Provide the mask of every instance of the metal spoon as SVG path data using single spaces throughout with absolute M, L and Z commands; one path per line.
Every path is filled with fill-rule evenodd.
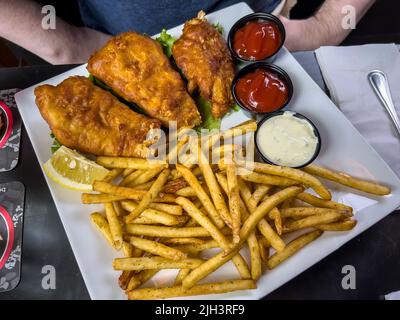
M 386 109 L 390 116 L 400 137 L 400 121 L 395 109 L 390 90 L 387 78 L 385 73 L 379 70 L 372 70 L 368 75 L 368 79 L 375 93 L 382 104 Z

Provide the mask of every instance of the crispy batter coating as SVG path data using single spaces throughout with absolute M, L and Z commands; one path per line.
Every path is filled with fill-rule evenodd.
M 233 105 L 233 101 L 231 93 L 231 86 L 234 76 L 235 70 L 229 50 L 225 41 L 219 33 L 204 17 L 204 12 L 200 11 L 198 17 L 190 20 L 185 23 L 182 36 L 177 40 L 173 46 L 173 56 L 177 65 L 183 72 L 189 82 L 188 88 L 190 93 L 198 87 L 201 95 L 212 103 L 212 115 L 216 118 L 222 117 L 229 109 Z
M 98 155 L 136 157 L 146 157 L 149 145 L 155 141 L 146 141 L 146 136 L 150 129 L 159 129 L 161 125 L 158 120 L 148 118 L 131 110 L 110 93 L 96 86 L 87 78 L 80 76 L 74 76 L 65 80 L 57 86 L 43 85 L 35 88 L 36 103 L 43 117 L 60 143 L 70 148 L 87 153 Z
M 89 72 L 112 88 L 116 93 L 127 101 L 135 103 L 150 116 L 159 120 L 167 127 L 169 121 L 177 121 L 178 127 L 193 127 L 201 123 L 201 117 L 193 100 L 187 92 L 183 81 L 178 72 L 172 68 L 170 62 L 159 43 L 147 36 L 138 34 L 134 32 L 127 32 L 116 36 L 90 58 L 87 68 Z

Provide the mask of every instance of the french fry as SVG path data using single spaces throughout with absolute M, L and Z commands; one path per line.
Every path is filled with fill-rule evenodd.
M 135 169 L 125 168 L 127 169 L 123 169 L 122 176 L 123 177 L 125 178 L 126 177 L 135 171 Z
M 118 216 L 121 217 L 125 216 L 127 212 L 123 209 L 120 202 L 119 201 L 116 201 L 112 202 L 114 209 Z
M 213 147 L 216 143 L 218 140 L 222 139 L 226 140 L 227 139 L 231 139 L 238 136 L 241 136 L 248 133 L 253 132 L 257 129 L 257 125 L 256 121 L 252 120 L 249 120 L 235 127 L 228 129 L 221 133 L 221 132 L 213 135 L 210 137 L 204 137 L 205 141 L 203 141 L 204 149 L 208 148 L 209 149 Z
M 255 232 L 252 232 L 249 236 L 247 243 L 249 248 L 250 253 L 251 269 L 251 278 L 254 280 L 258 280 L 260 277 L 262 273 L 262 268 L 260 250 Z
M 224 144 L 226 145 L 221 145 L 217 147 L 212 149 L 212 153 L 211 155 L 212 159 L 220 159 L 220 158 L 232 160 L 233 162 L 234 157 L 237 152 L 242 152 L 243 147 L 241 145 L 231 144 Z
M 102 193 L 98 194 L 82 193 L 81 198 L 83 204 L 96 204 L 105 203 L 123 200 L 127 198 L 126 197 L 107 194 Z
M 207 185 L 210 191 L 212 189 L 211 196 L 214 203 L 216 210 L 227 225 L 232 228 L 232 218 L 226 205 L 225 200 L 222 194 L 218 183 L 217 182 L 212 169 L 205 156 L 201 150 L 199 152 L 199 166 L 202 172 Z
M 186 253 L 192 254 L 196 254 L 200 252 L 208 249 L 219 248 L 219 247 L 218 243 L 214 240 L 210 240 L 202 244 L 191 244 L 179 245 L 174 248 L 176 248 Z
M 281 251 L 285 248 L 285 244 L 281 237 L 277 234 L 265 219 L 263 219 L 257 224 L 258 229 L 260 232 L 276 251 Z
M 157 167 L 159 168 L 154 168 L 147 170 L 144 171 L 132 181 L 127 184 L 127 186 L 131 187 L 135 187 L 136 185 L 140 185 L 145 183 L 151 180 L 155 177 L 159 175 L 164 169 L 165 168 L 161 168 Z
M 131 223 L 135 224 L 152 225 L 156 224 L 154 225 L 163 224 L 161 223 L 155 219 L 152 219 L 148 217 L 142 215 L 134 219 Z M 145 209 L 144 213 L 146 211 Z
M 196 268 L 191 271 L 182 281 L 182 287 L 186 289 L 192 288 L 195 284 L 208 275 L 216 270 L 230 260 L 239 252 L 240 248 L 237 244 L 234 249 L 228 254 L 222 251 L 211 258 L 204 262 Z
M 144 190 L 148 191 L 151 187 L 152 185 L 155 181 L 156 180 L 151 180 L 147 182 L 139 185 L 135 185 L 134 189 L 135 188 L 137 190 Z
M 330 180 L 335 182 L 349 187 L 358 190 L 368 193 L 381 196 L 390 194 L 391 192 L 390 188 L 386 186 L 381 185 L 377 183 L 359 179 L 353 177 L 345 173 L 341 172 L 337 172 L 315 165 L 309 165 L 302 170 L 310 174 L 318 176 L 325 179 Z
M 287 186 L 298 185 L 299 183 L 298 181 L 283 177 L 249 171 L 249 170 L 242 168 L 238 169 L 238 173 L 243 180 L 261 184 L 272 185 L 287 187 Z
M 126 290 L 126 293 L 135 289 L 136 289 L 147 282 L 148 281 L 156 274 L 161 270 L 153 269 L 148 269 L 135 273 L 135 279 L 130 279 L 135 281 L 130 281 Z
M 197 196 L 207 211 L 209 215 L 218 228 L 222 228 L 224 226 L 224 222 L 221 218 L 209 197 L 195 176 L 191 172 L 190 170 L 183 166 L 177 164 L 176 168 L 178 171 L 192 188 L 195 192 Z
M 105 206 L 106 215 L 108 223 L 110 228 L 110 232 L 116 249 L 119 250 L 122 248 L 123 238 L 122 233 L 122 229 L 121 224 L 115 211 L 112 203 L 106 203 Z
M 267 268 L 272 269 L 286 260 L 297 252 L 302 248 L 319 237 L 324 232 L 317 230 L 302 235 L 292 241 L 287 245 L 283 251 L 277 252 L 270 257 L 267 262 Z
M 146 171 L 142 170 L 133 170 L 130 174 L 124 177 L 120 184 L 120 186 L 128 186 L 132 183 L 144 172 Z
M 266 240 L 265 238 L 261 238 L 259 239 L 258 240 L 259 249 L 261 260 L 264 261 L 262 262 L 266 264 L 267 261 L 269 257 L 269 245 L 265 244 Z
M 342 210 L 326 208 L 304 207 L 296 207 L 292 208 L 282 209 L 280 211 L 282 218 L 288 218 L 299 219 L 318 214 L 322 214 L 335 212 L 343 214 L 352 214 L 350 211 L 346 210 Z
M 161 203 L 151 203 L 149 206 L 150 208 L 165 212 L 166 213 L 173 215 L 177 215 L 179 216 L 183 214 L 183 211 L 181 207 L 173 204 Z
M 269 216 L 274 222 L 275 228 L 279 236 L 280 235 L 282 234 L 282 225 L 281 214 L 278 208 L 276 207 L 270 211 Z
M 146 195 L 147 191 L 142 190 L 138 190 L 131 188 L 125 187 L 115 186 L 109 183 L 99 181 L 95 181 L 93 185 L 94 191 L 102 192 L 111 195 L 117 196 L 121 198 L 135 200 L 140 200 Z M 160 193 L 158 197 L 153 200 L 156 202 L 163 202 L 175 203 L 176 196 L 168 194 L 162 194 Z M 112 201 L 117 201 L 116 199 Z
M 331 194 L 326 188 L 318 179 L 311 175 L 301 170 L 287 167 L 273 165 L 262 163 L 252 162 L 254 163 L 243 163 L 243 165 L 247 165 L 249 168 L 253 168 L 254 171 L 262 173 L 284 177 L 294 180 L 298 181 L 303 184 L 312 188 L 316 193 L 320 195 L 322 199 L 331 200 Z M 222 162 L 222 169 L 224 164 Z M 242 165 L 238 163 L 239 167 Z
M 208 231 L 214 240 L 220 245 L 222 249 L 228 252 L 231 247 L 229 242 L 218 228 L 209 220 L 207 216 L 200 211 L 191 201 L 187 199 L 182 197 L 178 197 L 176 201 L 180 204 L 189 215 L 199 223 L 202 227 Z M 232 260 L 237 268 L 242 278 L 250 278 L 250 273 L 248 269 L 247 265 L 243 258 L 239 255 L 234 256 Z
M 133 271 L 122 271 L 122 272 L 119 278 L 118 279 L 118 283 L 121 289 L 123 290 L 127 290 L 129 284 L 133 276 L 134 279 L 131 281 L 134 282 L 134 281 L 138 282 L 137 277 L 136 279 L 135 272 Z M 137 283 L 136 287 L 140 286 L 140 283 Z
M 173 169 L 172 171 L 171 169 L 171 178 L 173 179 L 177 179 L 181 177 L 182 177 L 182 175 L 177 169 Z M 202 174 L 201 170 L 197 165 L 196 167 L 191 169 L 191 173 L 196 177 L 203 175 Z
M 110 182 L 112 181 L 120 175 L 122 174 L 123 170 L 124 169 L 120 169 L 116 168 L 109 171 L 105 177 L 104 177 L 102 181 L 106 182 Z
M 146 282 L 152 278 L 159 270 L 157 269 L 148 269 L 135 273 L 135 277 L 132 277 L 131 280 L 128 285 L 126 291 L 128 292 L 133 290 L 139 287 Z M 131 271 L 129 272 L 133 272 L 135 271 Z
M 131 300 L 142 300 L 161 299 L 174 297 L 181 296 L 191 296 L 209 294 L 217 294 L 241 290 L 255 289 L 256 285 L 254 281 L 250 280 L 233 280 L 217 283 L 212 283 L 197 285 L 189 289 L 185 289 L 181 286 L 177 286 L 164 288 L 146 288 L 130 291 L 128 293 L 128 298 Z
M 165 238 L 167 239 L 163 240 L 163 243 L 168 244 L 176 245 L 189 244 L 204 244 L 206 241 L 202 239 L 196 238 Z
M 244 180 L 239 176 L 237 178 L 239 186 L 240 194 L 242 198 L 245 202 L 249 201 L 250 197 L 251 199 L 252 194 L 250 189 Z
M 98 156 L 96 160 L 97 163 L 107 168 L 120 168 L 124 169 L 128 168 L 131 169 L 146 170 L 154 168 L 160 168 L 158 167 L 166 168 L 169 166 L 165 161 L 155 160 L 136 158 L 112 157 L 104 156 Z
M 175 279 L 175 281 L 174 285 L 177 286 L 181 285 L 183 279 L 190 273 L 191 269 L 180 269 L 180 270 Z
M 116 196 L 124 197 L 130 199 L 138 200 L 142 198 L 146 193 L 146 191 L 141 190 L 137 190 L 130 188 L 115 186 L 109 183 L 100 181 L 95 181 L 93 184 L 93 190 L 96 191 Z
M 140 271 L 150 269 L 180 269 L 185 268 L 192 269 L 202 264 L 204 260 L 191 258 L 183 259 L 177 261 L 164 258 L 160 257 L 141 257 L 139 258 L 118 258 L 114 259 L 113 264 L 114 271 L 115 270 Z
M 325 213 L 321 213 L 287 223 L 284 227 L 284 233 L 291 232 L 297 230 L 315 226 L 323 224 L 327 224 L 341 220 L 350 216 L 350 213 L 344 212 L 345 213 L 334 211 Z
M 181 228 L 158 226 L 154 226 L 134 224 L 127 224 L 126 229 L 127 233 L 134 235 L 141 235 L 155 237 L 168 237 L 175 238 L 180 237 L 184 238 L 193 237 L 209 237 L 210 235 L 208 231 L 202 227 L 179 227 Z
M 95 212 L 90 215 L 90 218 L 95 227 L 96 227 L 111 246 L 115 249 L 115 245 L 113 239 L 111 235 L 110 228 L 106 218 L 100 213 L 96 212 Z
M 157 210 L 149 208 L 144 210 L 141 215 L 133 220 L 132 223 L 139 224 L 162 224 L 168 226 L 174 226 L 184 222 L 187 220 L 187 217 L 181 216 L 174 216 L 164 212 Z
M 130 244 L 142 250 L 150 253 L 154 255 L 163 257 L 169 259 L 178 261 L 179 260 L 187 258 L 187 254 L 186 254 L 179 250 L 174 248 L 169 247 L 164 244 L 154 241 L 136 237 L 130 237 Z
M 164 203 L 150 203 L 149 208 L 153 209 L 167 213 L 171 215 L 182 215 L 183 211 L 181 207 L 177 205 L 170 204 Z M 125 201 L 121 201 L 121 205 L 125 210 L 130 211 L 134 210 L 138 204 L 136 202 L 129 200 L 123 200 Z
M 353 211 L 353 208 L 349 206 L 329 200 L 325 200 L 317 197 L 311 194 L 304 192 L 302 192 L 296 196 L 296 198 L 304 202 L 316 207 L 330 208 L 333 209 L 341 209 L 351 211 L 349 212 Z
M 122 246 L 122 252 L 123 250 L 124 257 L 133 257 L 134 251 L 134 250 L 133 246 L 129 243 L 125 241 L 123 241 Z
M 272 188 L 270 187 L 272 186 L 263 184 L 258 184 L 255 189 L 249 200 L 249 205 L 253 208 L 255 208 L 264 196 L 267 195 L 268 191 Z
M 251 276 L 253 280 L 258 279 L 261 275 L 262 270 L 260 254 L 255 233 L 256 232 L 252 232 L 249 236 L 247 240 L 248 247 L 250 252 L 251 272 Z M 226 177 L 220 173 L 216 174 L 217 179 L 225 193 L 228 195 L 229 190 L 228 189 L 228 185 Z M 246 206 L 242 199 L 239 196 L 240 209 L 242 214 L 241 215 L 242 220 L 245 221 L 249 216 Z M 251 191 L 249 190 L 244 192 L 245 196 Z
M 126 218 L 127 222 L 133 221 L 133 220 L 139 216 L 158 195 L 161 189 L 166 182 L 169 175 L 170 171 L 169 169 L 164 169 L 163 171 L 158 177 L 150 189 L 144 196 L 136 208 L 131 212 L 129 214 Z
M 347 231 L 351 230 L 356 226 L 357 222 L 356 220 L 346 220 L 342 221 L 328 224 L 318 225 L 315 227 L 318 229 L 324 231 Z
M 183 178 L 179 178 L 177 179 L 171 180 L 167 182 L 163 188 L 163 192 L 168 193 L 176 193 L 177 191 L 182 189 L 188 186 L 188 183 Z
M 197 196 L 197 194 L 192 187 L 189 186 L 176 191 L 175 193 L 179 196 L 188 197 L 193 197 Z
M 232 164 L 228 164 L 226 169 L 227 175 L 228 194 L 229 202 L 229 209 L 231 214 L 232 220 L 233 243 L 239 243 L 240 239 L 239 235 L 241 224 L 241 220 L 239 192 L 238 182 L 236 172 L 236 167 Z

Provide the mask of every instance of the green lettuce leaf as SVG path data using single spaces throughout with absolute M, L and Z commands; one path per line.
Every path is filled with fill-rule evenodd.
M 202 124 L 195 128 L 195 129 L 200 132 L 202 128 L 203 129 L 209 130 L 216 129 L 220 129 L 221 123 L 221 119 L 216 119 L 212 116 L 211 109 L 212 105 L 211 102 L 199 95 L 198 94 L 195 98 L 196 103 L 199 111 L 201 115 L 203 121 Z
M 170 35 L 166 30 L 167 29 L 163 29 L 159 37 L 156 38 L 156 42 L 157 40 L 162 46 L 167 57 L 170 58 L 172 55 L 172 47 L 174 43 L 177 39 Z
M 52 132 L 50 132 L 50 136 L 53 140 L 51 148 L 52 155 L 53 154 L 62 146 L 61 143 L 60 143 Z
M 214 23 L 213 26 L 220 34 L 223 34 L 223 30 L 224 30 L 222 25 L 218 22 L 216 23 Z

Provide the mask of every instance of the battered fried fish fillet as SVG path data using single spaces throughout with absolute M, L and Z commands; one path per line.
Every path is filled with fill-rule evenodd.
M 74 76 L 65 80 L 57 86 L 43 85 L 35 88 L 36 103 L 43 117 L 49 125 L 52 131 L 61 144 L 76 150 L 97 155 L 136 157 L 146 157 L 148 153 L 148 146 L 155 141 L 146 141 L 146 136 L 150 129 L 159 129 L 161 125 L 158 120 L 150 119 L 131 110 L 110 93 L 96 86 L 87 78 L 80 76 Z
M 234 65 L 229 50 L 225 41 L 218 31 L 205 19 L 205 13 L 200 11 L 197 18 L 191 19 L 185 23 L 182 36 L 175 42 L 172 49 L 173 55 L 177 65 L 183 72 L 189 82 L 188 86 L 189 92 L 199 89 L 201 95 L 212 103 L 212 114 L 214 118 L 220 118 L 226 113 L 233 104 L 233 99 L 231 93 L 231 86 L 235 72 Z
M 183 81 L 178 72 L 172 68 L 170 62 L 159 43 L 147 36 L 138 34 L 134 32 L 127 32 L 114 37 L 101 49 L 90 58 L 87 68 L 89 72 L 112 88 L 116 93 L 127 101 L 135 103 L 150 116 L 159 120 L 167 127 L 169 121 L 177 121 L 178 127 L 193 127 L 201 123 L 201 117 L 193 100 L 187 92 Z

